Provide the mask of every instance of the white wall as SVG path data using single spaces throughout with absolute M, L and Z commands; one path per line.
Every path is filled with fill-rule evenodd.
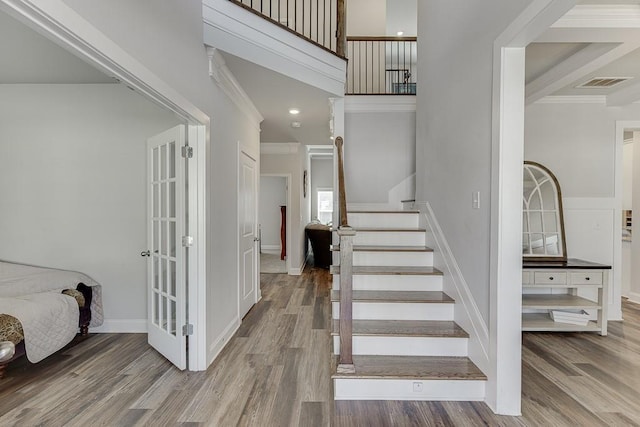
M 307 210 L 304 207 L 306 204 L 302 197 L 302 162 L 305 156 L 298 152 L 287 154 L 261 154 L 261 173 L 266 174 L 291 174 L 291 199 L 289 209 L 291 221 L 291 247 L 287 249 L 287 256 L 290 268 L 289 274 L 300 274 L 305 259 L 304 246 L 304 227 L 307 223 L 303 219 Z
M 634 302 L 640 302 L 640 237 L 639 227 L 635 226 L 638 222 L 638 215 L 640 212 L 640 185 L 633 186 L 632 201 L 632 224 L 633 230 L 631 239 L 630 262 L 630 285 L 628 295 Z M 640 149 L 634 149 L 633 156 L 633 161 L 634 165 L 633 172 L 633 182 L 640 182 L 640 155 Z M 633 143 L 635 147 L 640 146 L 640 131 L 633 131 Z
M 317 157 L 311 159 L 311 181 L 310 186 L 311 190 L 309 195 L 311 199 L 311 219 L 317 219 L 317 192 L 319 188 L 325 190 L 333 190 L 333 157 Z
M 260 181 L 260 200 L 259 204 L 261 232 L 261 246 L 263 250 L 281 250 L 281 206 L 286 205 L 286 178 L 274 176 L 261 176 Z
M 346 2 L 347 7 L 346 14 L 347 20 L 346 31 L 348 36 L 380 36 L 386 34 L 386 0 L 350 0 Z
M 398 31 L 403 31 L 403 36 L 417 36 L 417 0 L 386 0 L 386 35 L 396 36 Z
M 347 113 L 345 119 L 345 133 L 344 146 L 345 168 L 346 194 L 348 203 L 387 203 L 389 199 L 389 191 L 415 172 L 416 116 L 415 112 L 385 112 L 381 113 Z
M 615 171 L 616 139 L 616 120 L 638 120 L 640 116 L 640 106 L 608 107 L 603 104 L 578 104 L 536 103 L 525 108 L 525 159 L 539 162 L 548 167 L 558 178 L 563 197 L 568 256 L 613 265 L 614 269 L 611 275 L 609 318 L 621 319 L 620 296 L 622 274 L 620 270 L 621 260 L 614 264 L 614 245 L 620 244 L 621 230 L 615 228 L 615 221 L 620 213 L 616 204 L 614 183 L 616 174 L 624 174 L 623 170 Z
M 173 89 L 181 96 L 209 116 L 211 125 L 207 132 L 208 147 L 207 158 L 208 182 L 207 219 L 207 291 L 206 326 L 208 363 L 219 352 L 239 324 L 238 311 L 238 280 L 237 187 L 238 143 L 254 158 L 259 159 L 259 128 L 256 120 L 243 113 L 210 77 L 208 59 L 203 40 L 202 2 L 194 0 L 189 1 L 169 0 L 159 2 L 152 0 L 114 0 L 107 2 L 96 0 L 63 0 L 92 25 L 102 32 Z
M 147 248 L 146 217 L 146 139 L 176 125 L 178 118 L 121 85 L 83 85 L 0 85 L 0 250 L 0 259 L 52 267 L 82 271 L 102 284 L 105 319 L 105 325 L 124 322 L 135 328 L 146 327 L 146 259 L 139 256 Z

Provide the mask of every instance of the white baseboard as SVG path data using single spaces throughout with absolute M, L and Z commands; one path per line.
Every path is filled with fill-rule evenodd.
M 261 247 L 262 252 L 271 253 L 275 253 L 279 254 L 281 251 L 281 249 L 279 245 L 266 245 L 262 244 Z
M 628 301 L 633 303 L 640 304 L 640 293 L 634 292 L 629 292 L 628 295 L 624 295 L 628 298 Z
M 434 266 L 444 272 L 443 287 L 445 292 L 455 300 L 455 321 L 469 333 L 468 356 L 484 373 L 489 372 L 489 333 L 487 325 L 478 308 L 474 298 L 443 233 L 433 211 L 428 202 L 421 202 L 416 204 L 422 214 L 427 226 L 427 245 L 434 249 Z
M 290 268 L 288 271 L 288 274 L 293 276 L 297 276 L 301 275 L 306 265 L 307 261 L 306 256 L 301 267 L 294 268 Z
M 105 319 L 102 325 L 94 328 L 90 328 L 90 333 L 147 333 L 147 319 Z
M 218 337 L 214 341 L 209 347 L 208 351 L 207 360 L 207 367 L 212 363 L 229 341 L 230 339 L 235 333 L 240 326 L 241 322 L 237 317 L 232 320 Z

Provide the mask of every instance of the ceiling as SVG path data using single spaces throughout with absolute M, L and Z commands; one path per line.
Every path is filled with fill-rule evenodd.
M 115 79 L 103 73 L 0 10 L 0 84 L 61 84 L 118 83 Z
M 640 0 L 583 0 L 526 48 L 526 68 L 525 75 L 527 104 L 549 96 L 582 97 L 598 97 L 609 106 L 621 106 L 640 101 Z M 629 78 L 620 84 L 606 88 L 579 88 L 578 86 L 593 78 Z
M 229 54 L 223 54 L 228 67 L 264 118 L 261 127 L 260 142 L 297 142 L 307 145 L 331 144 L 329 131 L 330 109 L 329 98 L 335 96 L 324 91 L 308 85 Z M 288 113 L 293 107 L 301 112 L 295 116 Z M 301 126 L 297 129 L 290 126 L 293 121 L 299 122 Z

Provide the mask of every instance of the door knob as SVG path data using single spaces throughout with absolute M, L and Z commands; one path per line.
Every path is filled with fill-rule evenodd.
M 139 254 L 143 257 L 148 257 L 150 256 L 150 252 L 148 249 L 147 251 L 143 251 Z
M 260 238 L 256 237 L 254 237 L 254 241 L 256 242 L 260 241 Z

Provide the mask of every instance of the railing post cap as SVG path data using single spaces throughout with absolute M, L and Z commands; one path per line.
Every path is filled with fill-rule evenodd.
M 340 226 L 337 231 L 339 236 L 355 236 L 357 231 L 353 228 L 347 225 L 348 226 Z

